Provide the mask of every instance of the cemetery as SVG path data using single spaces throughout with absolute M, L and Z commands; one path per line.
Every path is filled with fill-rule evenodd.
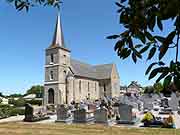
M 143 128 L 147 127 L 156 128 L 172 128 L 176 129 L 180 128 L 180 118 L 179 109 L 180 111 L 179 102 L 180 98 L 174 93 L 172 93 L 171 97 L 165 97 L 161 95 L 152 94 L 154 95 L 148 95 L 144 94 L 138 97 L 131 95 L 124 95 L 117 98 L 105 98 L 100 100 L 92 101 L 82 101 L 78 103 L 64 104 L 59 104 L 56 106 L 53 105 L 43 106 L 35 110 L 30 104 L 25 104 L 25 115 L 19 119 L 15 117 L 12 118 L 15 120 L 11 120 L 11 116 L 7 121 L 5 119 L 0 120 L 0 123 L 6 122 L 10 122 L 10 123 L 15 121 L 19 123 L 24 122 L 32 123 L 58 124 L 56 125 L 63 124 L 72 125 L 76 124 L 77 125 L 81 124 L 90 125 L 106 125 L 110 127 L 126 127 Z
M 58 11 L 53 37 L 48 47 L 43 46 L 38 40 L 45 39 L 49 39 L 42 33 L 47 33 L 43 27 L 48 27 L 50 19 L 46 16 L 46 20 L 41 22 L 42 30 L 37 24 L 34 30 L 38 29 L 38 33 L 28 31 L 28 25 L 23 34 L 19 29 L 17 35 L 21 35 L 21 43 L 32 44 L 32 48 L 40 47 L 45 49 L 44 74 L 44 79 L 43 86 L 38 85 L 29 90 L 24 94 L 15 94 L 4 97 L 0 92 L 0 134 L 15 134 L 19 135 L 26 134 L 37 135 L 35 134 L 48 135 L 66 135 L 70 134 L 79 135 L 125 135 L 152 135 L 156 134 L 161 135 L 180 135 L 180 94 L 179 77 L 180 63 L 178 59 L 179 53 L 180 30 L 179 1 L 175 0 L 172 3 L 164 0 L 158 1 L 129 1 L 123 4 L 127 0 L 121 0 L 114 3 L 118 6 L 119 22 L 125 29 L 118 35 L 107 36 L 106 39 L 118 39 L 113 49 L 121 59 L 125 59 L 131 56 L 134 63 L 143 58 L 143 53 L 149 50 L 147 61 L 154 57 L 157 52 L 159 52 L 159 61 L 149 65 L 145 74 L 149 76 L 149 80 L 158 77 L 155 75 L 160 75 L 153 86 L 142 87 L 137 81 L 132 81 L 130 85 L 121 87 L 120 82 L 119 67 L 123 67 L 111 61 L 113 57 L 106 57 L 111 55 L 99 45 L 96 49 L 100 49 L 96 56 L 93 52 L 95 50 L 80 50 L 85 59 L 90 60 L 86 62 L 74 58 L 74 56 L 81 57 L 72 53 L 73 49 L 87 49 L 87 47 L 77 46 L 86 43 L 88 47 L 94 48 L 96 44 L 107 44 L 103 41 L 102 43 L 96 41 L 99 37 L 98 32 L 102 32 L 99 28 L 96 32 L 91 30 L 95 29 L 102 26 L 102 30 L 112 27 L 107 20 L 108 14 L 103 11 L 109 11 L 108 9 L 102 10 L 105 15 L 98 14 L 100 7 L 95 7 L 98 3 L 94 4 L 92 9 L 88 14 L 73 4 L 68 13 L 73 19 L 73 25 L 77 19 L 76 26 L 71 26 L 67 23 L 68 30 L 74 30 L 80 33 L 75 33 L 68 31 L 70 38 L 67 43 L 64 35 L 60 12 L 62 0 L 5 0 L 14 5 L 17 11 L 26 9 L 28 13 L 29 7 L 38 5 L 57 7 Z M 19 75 L 25 82 L 33 79 L 27 79 L 31 74 L 34 79 L 38 77 L 37 64 L 35 67 L 27 57 L 26 51 L 21 48 L 19 53 L 15 52 L 18 57 L 20 64 L 15 62 L 13 72 L 22 68 L 16 66 L 24 63 L 23 69 Z M 162 59 L 169 48 L 176 48 L 175 59 L 170 60 L 170 66 L 166 66 L 166 62 Z M 164 30 L 163 21 L 171 19 L 174 21 L 172 31 L 165 37 L 163 37 L 167 34 Z M 139 73 L 131 66 L 132 71 L 125 75 L 134 79 L 138 79 Z M 36 41 L 36 44 L 24 39 L 29 38 L 28 32 L 34 35 L 37 39 L 31 41 Z M 86 35 L 82 32 L 91 33 L 96 39 L 91 39 L 88 34 L 88 40 L 81 38 Z M 2 44 L 11 44 L 16 45 L 18 43 L 13 40 L 9 40 Z M 159 35 L 155 29 L 155 26 L 160 29 L 163 35 Z M 79 13 L 84 13 L 85 18 L 83 19 L 77 18 L 81 15 Z M 24 65 L 28 65 L 35 68 L 31 71 Z M 11 25 L 15 23 L 18 27 L 15 16 Z M 100 25 L 95 27 L 89 24 L 89 22 Z M 34 53 L 30 55 L 34 61 L 36 57 Z M 71 45 L 71 38 L 75 38 L 73 43 L 75 46 Z M 11 52 L 11 58 L 16 59 L 15 55 Z M 158 85 L 163 78 L 163 86 Z M 95 19 L 98 19 L 103 22 L 96 23 Z M 20 61 L 22 56 L 28 60 Z M 123 68 L 128 68 L 129 61 Z M 170 92 L 168 96 L 163 91 Z M 76 17 L 71 13 L 78 13 Z M 7 68 L 4 72 L 8 76 Z M 22 74 L 28 73 L 25 78 Z M 91 1 L 87 4 L 90 8 Z M 88 63 L 93 60 L 97 60 L 92 63 Z M 143 66 L 139 66 L 140 72 Z M 11 73 L 10 76 L 18 76 Z M 7 84 L 11 84 L 9 78 Z M 99 15 L 104 18 L 99 19 Z M 85 24 L 86 29 L 82 28 Z M 6 63 L 10 60 L 5 59 Z M 20 79 L 17 79 L 17 85 Z M 12 33 L 15 38 L 16 34 Z M 5 50 L 6 54 L 10 54 Z M 91 51 L 93 55 L 89 55 Z M 27 22 L 32 22 L 27 19 Z M 7 66 L 12 68 L 12 65 Z M 98 18 L 91 18 L 95 16 Z M 86 20 L 88 23 L 82 21 Z M 175 36 L 177 40 L 175 43 Z M 6 31 L 3 36 L 5 37 Z

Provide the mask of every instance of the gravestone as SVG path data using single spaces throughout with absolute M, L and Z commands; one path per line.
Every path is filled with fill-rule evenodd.
M 36 114 L 34 116 L 34 110 L 32 106 L 32 105 L 27 103 L 26 105 L 25 103 L 25 116 L 24 121 L 27 122 L 34 122 L 44 120 L 51 118 L 45 114 L 44 114 L 40 111 Z
M 153 109 L 153 104 L 152 103 L 154 100 L 155 99 L 151 97 L 153 96 L 146 94 L 145 95 L 144 94 L 142 98 L 143 104 L 143 109 L 146 110 L 146 109 L 151 110 Z
M 67 106 L 66 106 L 63 104 L 59 105 L 61 104 L 57 105 L 57 111 L 56 109 L 57 114 L 57 118 L 56 122 L 66 122 L 67 123 L 72 121 L 72 119 L 70 111 Z
M 93 111 L 86 111 L 86 109 L 78 109 L 72 112 L 74 113 L 73 117 L 74 116 L 73 122 L 83 123 L 90 122 L 94 120 L 93 113 Z
M 120 120 L 117 121 L 118 124 L 134 124 L 135 122 L 135 116 L 133 116 L 132 109 L 133 107 L 131 105 L 125 104 L 120 104 L 119 107 Z
M 106 108 L 102 107 L 99 109 L 98 109 L 94 112 L 95 122 L 98 123 L 108 123 L 108 110 Z
M 167 98 L 163 98 L 162 100 L 161 98 L 161 106 L 165 108 L 168 108 L 169 107 L 168 100 Z
M 177 97 L 175 93 L 172 93 L 171 96 L 171 98 L 168 103 L 170 108 L 173 110 L 171 111 L 177 111 L 178 109 L 179 103 L 177 102 L 179 102 Z
M 33 113 L 34 111 L 32 105 L 27 103 L 26 105 L 25 103 L 25 116 L 24 121 L 28 121 L 26 122 L 31 121 L 33 120 Z
M 109 110 L 103 106 L 101 106 L 99 110 L 98 108 L 94 113 L 95 123 L 100 123 L 109 125 L 113 125 L 115 120 L 115 117 L 109 116 L 111 115 L 109 111 L 111 110 Z

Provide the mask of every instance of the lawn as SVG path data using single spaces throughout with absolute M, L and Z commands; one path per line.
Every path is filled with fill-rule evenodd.
M 180 135 L 180 130 L 170 129 L 163 129 L 137 128 L 125 128 L 115 127 L 111 127 L 100 125 L 92 125 L 74 124 L 70 125 L 57 123 L 58 124 L 46 124 L 18 123 L 2 123 L 4 124 L 0 124 L 0 135 Z

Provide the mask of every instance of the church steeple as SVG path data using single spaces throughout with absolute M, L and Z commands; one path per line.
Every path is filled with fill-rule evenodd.
M 49 48 L 61 47 L 66 48 L 64 42 L 64 38 L 62 29 L 61 18 L 59 13 L 58 12 L 56 23 L 54 34 L 51 46 Z

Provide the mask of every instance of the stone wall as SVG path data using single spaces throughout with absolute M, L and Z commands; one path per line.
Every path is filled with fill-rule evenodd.
M 87 99 L 88 97 L 92 100 L 98 99 L 99 97 L 99 82 L 95 80 L 92 80 L 84 78 L 75 78 L 74 83 L 75 97 L 75 101 L 78 101 Z
M 111 85 L 112 97 L 119 97 L 120 95 L 120 79 L 118 78 L 120 78 L 115 64 L 113 64 L 113 66 L 111 76 Z
M 111 84 L 111 80 L 109 79 L 103 79 L 105 80 L 100 80 L 99 83 L 100 88 L 99 95 L 100 93 L 100 98 L 104 98 L 105 95 L 109 97 L 112 97 L 112 93 L 111 89 L 112 91 Z

